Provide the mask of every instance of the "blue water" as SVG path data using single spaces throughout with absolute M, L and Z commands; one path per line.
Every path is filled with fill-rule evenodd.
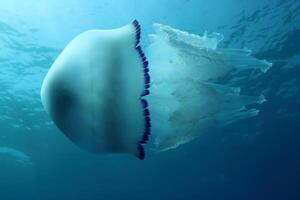
M 144 199 L 241 200 L 267 200 L 300 199 L 300 32 L 300 0 L 223 0 L 176 0 L 172 1 L 106 0 L 65 0 L 43 0 L 39 1 L 29 0 L 0 1 L 0 165 L 0 200 L 18 200 L 22 199 L 39 200 L 70 199 L 74 200 L 111 199 Z M 201 34 L 205 31 L 221 33 L 226 37 L 221 46 L 235 48 L 248 48 L 253 50 L 255 57 L 273 62 L 273 66 L 267 73 L 260 75 L 253 73 L 246 74 L 246 78 L 239 81 L 244 93 L 250 95 L 264 94 L 268 101 L 255 107 L 261 110 L 258 116 L 237 122 L 225 128 L 203 135 L 192 142 L 173 150 L 161 153 L 155 153 L 150 150 L 145 161 L 140 161 L 132 156 L 116 155 L 96 156 L 83 151 L 67 140 L 51 122 L 42 107 L 39 95 L 42 80 L 49 67 L 64 46 L 75 36 L 85 30 L 115 28 L 130 22 L 134 19 L 138 19 L 143 27 L 142 44 L 148 44 L 147 34 L 151 33 L 151 23 L 156 22 L 169 25 L 196 34 Z

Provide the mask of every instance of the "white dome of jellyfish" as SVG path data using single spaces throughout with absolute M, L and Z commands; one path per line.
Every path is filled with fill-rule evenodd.
M 80 34 L 71 41 L 57 58 L 49 70 L 42 84 L 41 97 L 44 108 L 59 129 L 74 143 L 83 149 L 96 154 L 113 153 L 125 153 L 134 155 L 141 160 L 145 158 L 144 146 L 150 137 L 157 151 L 163 151 L 175 148 L 196 138 L 215 125 L 224 125 L 245 118 L 257 115 L 258 111 L 254 109 L 246 110 L 245 106 L 254 103 L 261 103 L 265 100 L 263 96 L 253 97 L 240 95 L 239 89 L 213 83 L 217 79 L 225 75 L 232 69 L 244 70 L 251 68 L 258 68 L 263 72 L 267 71 L 271 64 L 251 57 L 249 50 L 235 49 L 218 49 L 218 43 L 222 40 L 222 36 L 218 34 L 200 36 L 181 31 L 161 24 L 154 24 L 155 34 L 150 35 L 151 41 L 150 45 L 146 48 L 147 58 L 143 52 L 140 43 L 141 27 L 135 19 L 132 23 L 120 28 L 109 30 L 90 30 Z

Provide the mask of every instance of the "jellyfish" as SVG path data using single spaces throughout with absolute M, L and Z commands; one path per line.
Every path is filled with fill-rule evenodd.
M 96 154 L 115 153 L 122 153 L 135 155 L 138 159 L 144 159 L 145 155 L 144 146 L 147 142 L 151 133 L 155 151 L 164 151 L 175 148 L 194 139 L 216 124 L 228 124 L 238 120 L 257 115 L 258 110 L 254 109 L 247 110 L 244 106 L 254 103 L 261 103 L 265 100 L 263 96 L 253 97 L 240 95 L 239 88 L 215 83 L 214 80 L 226 75 L 233 68 L 240 70 L 252 68 L 257 68 L 264 72 L 272 65 L 266 61 L 252 58 L 248 49 L 224 49 L 218 48 L 218 43 L 222 40 L 222 36 L 216 33 L 202 36 L 192 34 L 164 25 L 155 23 L 153 26 L 155 33 L 149 36 L 151 42 L 146 49 L 147 59 L 140 45 L 141 27 L 137 20 L 120 28 L 109 30 L 90 30 L 82 33 L 71 40 L 54 62 L 45 76 L 41 89 L 41 98 L 43 106 L 50 117 L 63 134 L 82 149 Z

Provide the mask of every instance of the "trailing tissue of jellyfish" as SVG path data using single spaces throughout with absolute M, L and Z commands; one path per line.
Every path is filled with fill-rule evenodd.
M 43 82 L 41 90 L 41 97 L 44 108 L 59 129 L 74 143 L 83 149 L 97 154 L 106 153 L 126 153 L 136 155 L 140 160 L 145 158 L 144 144 L 149 140 L 150 131 L 154 146 L 157 151 L 163 151 L 175 148 L 194 139 L 216 124 L 223 125 L 229 124 L 235 121 L 257 115 L 258 109 L 245 109 L 246 105 L 265 101 L 264 96 L 253 97 L 240 95 L 240 89 L 223 85 L 215 84 L 214 80 L 226 75 L 232 69 L 243 70 L 251 68 L 257 68 L 265 72 L 271 67 L 271 63 L 251 57 L 249 50 L 241 49 L 224 49 L 218 48 L 218 43 L 223 39 L 221 35 L 215 33 L 209 36 L 201 36 L 185 32 L 160 24 L 153 24 L 155 34 L 150 35 L 151 43 L 146 49 L 147 59 L 140 45 L 141 28 L 136 20 L 129 24 L 120 28 L 109 30 L 90 30 L 82 33 L 72 40 L 57 58 L 49 70 Z

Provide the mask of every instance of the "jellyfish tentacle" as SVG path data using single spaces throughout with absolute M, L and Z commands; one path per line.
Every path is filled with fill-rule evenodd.
M 265 102 L 265 100 L 261 94 L 256 97 L 241 95 L 239 87 L 242 86 L 238 84 L 232 87 L 234 78 L 243 78 L 241 77 L 235 77 L 233 72 L 237 72 L 252 69 L 261 73 L 265 72 L 273 65 L 265 60 L 260 60 L 251 56 L 251 51 L 244 49 L 219 48 L 219 42 L 223 40 L 223 35 L 216 33 L 200 35 L 193 34 L 173 28 L 169 26 L 155 23 L 154 26 L 155 33 L 150 35 L 152 42 L 147 50 L 148 54 L 148 58 L 151 63 L 152 92 L 149 97 L 149 101 L 152 105 L 151 112 L 153 135 L 157 151 L 162 151 L 175 148 L 192 140 L 214 128 L 221 127 L 240 120 L 258 115 L 258 109 L 247 109 L 247 105 Z M 218 81 L 221 79 L 229 79 L 229 81 Z

